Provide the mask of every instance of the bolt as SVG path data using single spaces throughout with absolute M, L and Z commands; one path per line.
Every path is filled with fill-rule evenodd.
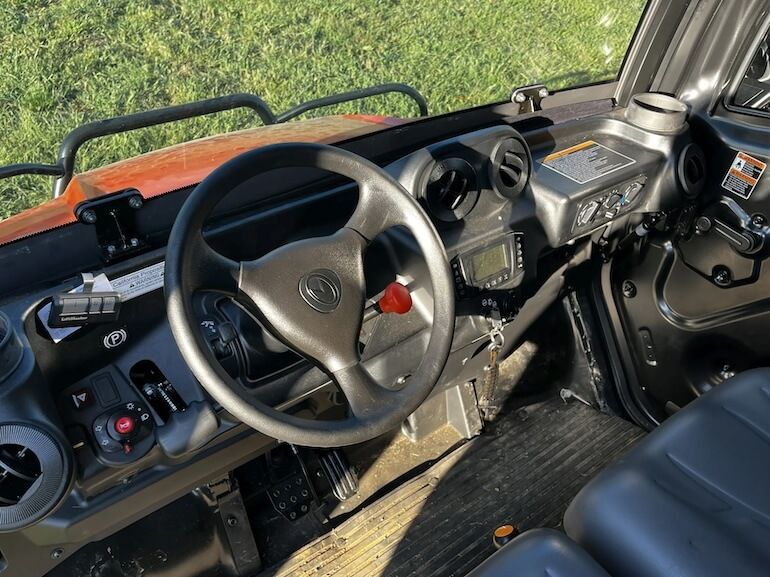
M 131 238 L 129 242 L 132 247 L 137 247 L 139 243 L 139 242 L 137 238 Z
M 735 372 L 733 368 L 729 363 L 725 363 L 722 367 L 720 373 L 721 379 L 725 380 L 729 379 L 735 376 Z
M 51 553 L 51 558 L 55 560 L 61 558 L 64 552 L 62 548 L 55 548 Z
M 106 248 L 107 252 L 111 255 L 115 253 L 116 251 L 116 247 L 113 245 L 108 245 Z
M 549 94 L 548 89 L 544 87 L 540 89 L 539 88 L 538 95 L 540 98 L 544 98 L 548 96 Z
M 526 100 L 526 96 L 522 93 L 519 92 L 514 95 L 514 102 L 518 103 L 520 104 L 525 102 Z
M 133 196 L 128 199 L 128 204 L 131 208 L 136 210 L 140 209 L 143 205 L 143 199 L 139 196 Z
M 728 287 L 732 282 L 730 270 L 725 267 L 720 265 L 715 267 L 714 267 L 712 275 L 713 282 L 717 285 L 721 287 Z
M 290 512 L 289 514 L 289 518 L 292 520 L 296 519 L 296 513 L 294 512 Z
M 81 214 L 81 218 L 84 223 L 89 224 L 94 224 L 97 220 L 97 216 L 96 212 L 92 209 L 85 209 Z
M 634 283 L 629 280 L 625 280 L 622 284 L 622 292 L 623 296 L 630 299 L 635 297 L 637 293 L 637 289 Z
M 707 216 L 701 216 L 696 219 L 695 226 L 697 234 L 705 234 L 710 230 L 712 226 L 712 222 Z
M 226 521 L 227 525 L 230 527 L 236 527 L 238 524 L 238 519 L 234 516 L 229 516 Z
M 767 220 L 764 215 L 760 214 L 756 214 L 751 217 L 751 219 L 752 223 L 756 226 L 764 226 L 767 222 Z

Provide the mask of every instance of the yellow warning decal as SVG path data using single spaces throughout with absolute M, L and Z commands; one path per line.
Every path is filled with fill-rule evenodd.
M 568 148 L 548 155 L 543 159 L 543 162 L 547 162 L 555 160 L 563 157 L 575 152 L 588 148 L 597 144 L 595 141 L 589 140 Z
M 634 164 L 635 160 L 598 142 L 592 140 L 588 140 L 581 143 L 548 155 L 541 161 L 541 165 L 579 184 L 584 184 Z

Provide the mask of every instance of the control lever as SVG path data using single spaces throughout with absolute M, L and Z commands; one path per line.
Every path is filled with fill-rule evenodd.
M 363 322 L 366 322 L 383 313 L 389 313 L 404 314 L 410 311 L 413 305 L 409 290 L 405 285 L 394 281 L 389 284 L 384 290 L 382 296 L 379 300 L 364 311 Z
M 697 219 L 695 225 L 697 234 L 706 234 L 712 230 L 723 238 L 738 252 L 745 255 L 756 255 L 766 248 L 770 234 L 770 227 L 763 223 L 753 220 L 741 207 L 735 200 L 727 197 L 722 197 L 719 203 L 713 206 L 710 211 Z

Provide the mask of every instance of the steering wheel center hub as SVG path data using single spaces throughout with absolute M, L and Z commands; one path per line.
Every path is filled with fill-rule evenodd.
M 333 271 L 326 269 L 317 269 L 307 274 L 301 278 L 299 285 L 299 290 L 302 297 L 307 304 L 316 310 L 323 313 L 327 313 L 336 309 L 340 302 L 342 294 L 342 285 L 340 279 Z

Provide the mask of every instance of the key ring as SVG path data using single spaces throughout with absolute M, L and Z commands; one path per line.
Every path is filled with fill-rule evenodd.
M 494 328 L 490 333 L 490 343 L 488 349 L 490 352 L 502 349 L 504 345 L 505 341 L 503 333 L 500 329 Z

